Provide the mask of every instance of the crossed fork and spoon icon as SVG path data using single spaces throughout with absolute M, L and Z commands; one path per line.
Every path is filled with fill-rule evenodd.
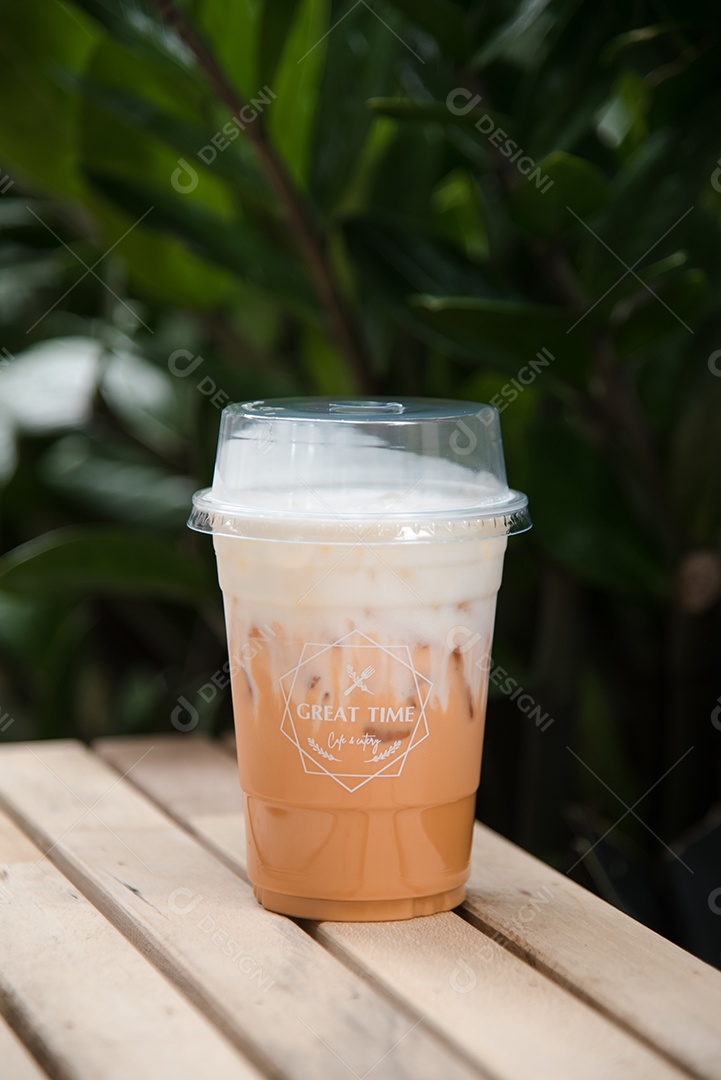
M 369 666 L 362 671 L 360 675 L 357 675 L 351 666 L 347 665 L 346 670 L 352 681 L 351 685 L 344 691 L 344 696 L 348 696 L 353 690 L 357 688 L 364 692 L 372 694 L 373 693 L 365 684 L 366 680 L 374 674 L 376 668 Z

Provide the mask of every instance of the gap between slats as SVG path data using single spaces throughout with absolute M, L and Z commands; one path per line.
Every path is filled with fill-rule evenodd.
M 492 1074 L 455 1047 L 450 1049 L 425 1027 L 412 1023 L 410 1011 L 360 979 L 291 921 L 262 912 L 240 878 L 94 754 L 76 744 L 38 744 L 30 757 L 27 747 L 0 750 L 2 801 L 28 834 L 50 849 L 50 859 L 140 951 L 188 996 L 236 1046 L 271 1077 L 345 1077 L 349 1070 L 365 1072 L 370 1065 L 377 1077 L 435 1080 L 439 1076 L 462 1080 Z M 273 993 L 260 999 L 247 980 L 237 978 L 203 932 L 172 909 L 167 917 L 155 904 L 163 906 L 157 872 L 166 874 L 162 887 L 167 887 L 168 866 L 176 866 L 173 879 L 203 893 L 204 910 L 213 913 L 215 925 L 240 926 L 250 947 L 274 977 Z M 66 827 L 64 822 L 106 788 L 105 830 Z M 113 826 L 137 847 L 135 862 L 142 862 L 149 874 L 136 865 L 124 873 L 125 883 L 112 870 L 121 839 Z M 55 768 L 59 784 L 48 778 L 36 760 L 42 753 Z M 158 866 L 155 872 L 143 862 L 143 855 Z M 392 1062 L 382 1062 L 391 1050 Z
M 0 1002 L 8 1023 L 54 1080 L 124 1080 L 129 1076 L 144 1080 L 163 1075 L 192 1080 L 206 1067 L 216 1080 L 259 1080 L 259 1075 L 219 1032 L 81 893 L 6 814 L 0 811 L 0 878 L 5 898 L 0 933 L 4 938 L 0 968 Z M 0 1054 L 0 1075 L 9 1080 L 21 1080 L 21 1065 L 10 1067 L 10 1050 L 6 1057 Z M 0 1019 L 0 1050 L 6 1029 Z
M 236 872 L 247 880 L 244 864 L 237 854 L 240 837 L 235 836 L 231 845 L 223 835 L 222 823 L 229 816 L 221 812 L 214 814 L 201 793 L 200 800 L 186 797 L 183 781 L 176 776 L 168 789 L 159 793 L 157 785 L 162 774 L 156 774 L 156 786 L 141 783 L 137 776 L 133 780 L 168 813 Z M 647 1039 L 639 1037 L 638 1032 L 619 1023 L 617 1017 L 601 1013 L 594 1001 L 584 1002 L 584 1007 L 590 1007 L 604 1024 L 611 1023 L 612 1028 L 646 1049 L 658 1064 L 659 1074 L 666 1073 L 667 1067 L 661 1063 L 668 1060 L 668 1069 L 675 1075 L 695 1075 L 679 1062 L 672 1060 L 669 1055 Z M 310 933 L 343 962 L 366 978 L 371 979 L 380 990 L 394 994 L 394 999 L 402 1001 L 387 984 L 361 963 L 359 964 L 346 949 L 329 935 L 329 928 L 339 924 L 324 924 L 304 923 Z M 238 807 L 240 796 L 234 769 L 232 769 L 234 795 L 231 800 L 222 790 L 218 796 L 218 785 L 224 789 L 224 778 L 215 775 L 210 791 L 210 803 L 214 809 L 222 808 L 229 802 Z M 133 751 L 127 740 L 100 740 L 97 750 L 112 762 L 115 754 L 120 753 L 119 767 Z M 211 752 L 230 765 L 230 759 L 211 743 L 203 740 L 204 754 Z M 194 767 L 197 775 L 202 775 L 202 767 L 193 764 L 195 755 L 189 755 L 188 761 L 191 771 Z M 564 993 L 568 992 L 576 1000 L 580 1000 L 575 987 L 561 987 Z M 178 747 L 183 745 L 176 736 L 166 739 L 166 747 L 174 742 Z M 435 1030 L 440 1037 L 446 1037 L 443 1028 L 436 1025 Z M 455 915 L 433 917 L 455 921 L 459 917 Z M 551 979 L 551 985 L 558 986 L 558 979 Z M 522 961 L 527 963 L 526 957 L 520 957 Z M 200 749 L 196 745 L 195 754 Z
M 0 989 L 0 1062 L 8 1080 L 46 1080 L 50 1076 L 54 1080 L 75 1080 L 60 1065 L 59 1061 L 50 1052 L 44 1041 L 33 1031 L 23 1010 L 19 1009 L 9 994 Z
M 467 900 L 457 911 L 458 915 L 480 932 L 583 1001 L 601 1015 L 698 1080 L 721 1080 L 721 1027 L 717 1027 L 717 1043 L 704 1062 L 691 1060 L 651 1033 L 640 1029 L 621 1013 L 615 994 L 608 1003 L 601 994 L 594 994 L 560 964 L 558 951 L 549 957 L 543 955 L 542 944 L 535 945 L 543 918 L 532 928 L 535 917 L 519 926 L 518 917 L 525 907 L 544 914 L 544 902 L 561 892 L 578 900 L 580 910 L 576 922 L 587 931 L 583 914 L 608 925 L 609 945 L 618 935 L 632 932 L 638 940 L 642 935 L 650 954 L 655 950 L 664 952 L 671 965 L 671 957 L 703 985 L 716 1002 L 717 1016 L 721 1016 L 721 974 L 614 908 L 515 845 L 477 823 L 475 829 L 471 879 Z M 493 877 L 504 864 L 522 868 L 523 875 L 536 880 L 536 886 L 529 885 L 527 902 L 519 904 L 515 922 L 493 914 L 498 905 L 484 894 L 484 907 L 478 900 L 474 883 Z M 218 740 L 221 750 L 235 760 L 236 742 L 233 732 Z M 496 856 L 493 868 L 489 873 L 482 863 L 490 847 Z M 625 963 L 623 949 L 619 949 L 618 964 Z M 571 928 L 565 923 L 564 934 L 568 935 Z M 713 1011 L 707 1003 L 706 1008 L 709 1013 Z

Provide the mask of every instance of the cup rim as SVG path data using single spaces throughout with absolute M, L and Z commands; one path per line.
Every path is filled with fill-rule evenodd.
M 283 509 L 258 508 L 221 502 L 213 498 L 212 488 L 204 488 L 194 494 L 192 511 L 187 523 L 191 530 L 214 535 L 264 540 L 349 545 L 395 543 L 465 541 L 519 534 L 532 528 L 527 497 L 522 493 L 509 488 L 502 498 L 478 506 L 410 511 L 394 511 L 392 516 L 376 513 L 293 512 Z M 339 539 L 338 534 L 345 527 L 349 537 Z

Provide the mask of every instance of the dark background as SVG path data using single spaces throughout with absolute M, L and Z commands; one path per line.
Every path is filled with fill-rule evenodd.
M 705 3 L 455 2 L 448 0 L 188 0 L 180 9 L 132 0 L 0 0 L 3 97 L 0 125 L 0 738 L 7 740 L 174 730 L 173 719 L 198 732 L 231 726 L 230 697 L 210 682 L 227 657 L 211 544 L 183 528 L 191 492 L 210 480 L 220 407 L 227 401 L 290 394 L 417 394 L 500 402 L 510 482 L 529 494 L 536 528 L 510 542 L 493 655 L 514 683 L 492 688 L 479 812 L 483 820 L 714 964 L 721 963 L 721 833 L 719 829 L 721 518 L 721 134 L 721 21 Z M 541 726 L 519 709 L 509 686 L 522 687 L 548 718 Z M 535 373 L 529 366 L 540 351 L 554 359 Z

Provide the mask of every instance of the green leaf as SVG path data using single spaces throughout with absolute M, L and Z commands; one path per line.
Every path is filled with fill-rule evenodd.
M 542 46 L 547 35 L 554 22 L 554 15 L 547 10 L 552 0 L 536 0 L 532 3 L 517 4 L 512 6 L 512 14 L 494 31 L 487 36 L 469 64 L 470 69 L 481 70 L 494 61 L 501 59 L 524 66 L 529 57 L 533 57 Z
M 261 4 L 256 0 L 233 0 L 232 4 L 224 0 L 195 0 L 189 16 L 211 48 L 224 72 L 246 99 L 252 98 L 261 88 L 261 80 L 258 68 L 258 43 L 260 28 Z
M 559 380 L 580 387 L 585 386 L 591 362 L 592 350 L 589 327 L 582 324 L 573 328 L 578 316 L 562 308 L 496 299 L 469 297 L 439 297 L 422 295 L 410 298 L 410 305 L 416 317 L 447 341 L 452 342 L 467 356 L 490 362 L 512 375 L 518 375 L 519 365 L 527 365 L 550 353 L 553 359 L 538 386 L 558 390 Z
M 194 58 L 188 49 L 172 30 L 135 0 L 68 0 L 68 5 L 79 9 L 107 31 L 112 38 L 143 59 L 153 61 L 162 67 L 196 78 Z
M 148 200 L 130 220 L 86 182 L 84 203 L 99 226 L 102 254 L 112 246 L 116 257 L 122 257 L 133 288 L 154 299 L 173 304 L 207 307 L 230 302 L 235 292 L 232 275 L 196 255 L 169 235 L 150 235 L 145 229 L 133 227 L 136 220 L 151 204 Z M 79 146 L 81 167 L 86 178 L 90 172 L 128 180 L 138 188 L 159 189 L 172 198 L 179 190 L 174 181 L 179 169 L 178 153 L 143 126 L 115 116 L 87 95 L 79 101 Z M 193 124 L 208 111 L 205 91 L 188 85 L 174 70 L 162 70 L 149 64 L 135 66 L 128 62 L 128 52 L 113 40 L 105 40 L 88 61 L 85 77 L 105 87 L 108 93 L 137 96 L 181 124 Z M 220 178 L 202 169 L 189 189 L 181 185 L 179 197 L 186 206 L 194 206 L 225 219 L 238 213 L 230 190 Z
M 396 121 L 402 126 L 409 124 L 420 130 L 423 124 L 435 135 L 440 128 L 444 133 L 444 165 L 450 156 L 452 165 L 459 156 L 479 175 L 494 171 L 494 150 L 488 138 L 499 129 L 504 133 L 513 130 L 513 119 L 497 110 L 484 107 L 484 97 L 457 86 L 449 92 L 448 87 L 454 87 L 457 78 L 451 68 L 428 71 L 426 66 L 423 70 L 414 72 L 412 80 L 407 80 L 409 93 L 408 97 L 370 97 L 366 105 L 377 117 L 384 119 L 384 129 L 389 121 Z
M 593 292 L 589 296 L 589 312 L 588 317 L 594 325 L 600 325 L 611 318 L 613 310 L 617 309 L 616 320 L 619 324 L 622 320 L 622 306 L 625 302 L 638 301 L 641 283 L 653 286 L 656 291 L 678 277 L 678 273 L 688 262 L 688 253 L 680 251 L 645 267 L 636 267 L 633 273 L 623 274 L 619 263 L 614 285 L 612 277 L 610 286 L 599 288 L 599 295 L 595 300 Z
M 326 56 L 316 113 L 310 181 L 310 190 L 316 202 L 329 212 L 335 211 L 359 172 L 359 161 L 369 140 L 374 117 L 366 105 L 369 95 L 389 90 L 393 84 L 393 59 L 400 47 L 397 40 L 367 5 L 349 3 L 326 40 Z
M 684 144 L 680 144 L 681 134 L 671 127 L 653 132 L 632 152 L 614 178 L 608 204 L 595 227 L 599 234 L 612 250 L 619 253 L 629 265 L 642 258 L 652 249 L 656 254 L 657 245 L 669 234 L 675 246 L 699 245 L 694 233 L 699 226 L 699 191 L 713 192 L 709 179 L 718 150 L 710 151 L 701 130 L 683 132 Z M 698 107 L 707 128 L 711 115 L 706 112 L 708 101 Z M 615 268 L 611 263 L 610 272 L 615 274 Z M 604 255 L 601 260 L 602 265 L 607 261 Z
M 199 605 L 205 604 L 213 595 L 214 583 L 207 566 L 163 539 L 143 533 L 104 527 L 89 527 L 57 530 L 24 544 L 0 558 L 0 591 L 37 597 L 60 594 L 117 593 L 127 596 L 137 595 Z
M 660 598 L 669 585 L 657 543 L 642 528 L 606 459 L 588 444 L 569 423 L 557 419 L 538 419 L 531 429 L 527 442 L 529 498 L 534 520 L 533 537 L 549 558 L 589 583 L 615 593 L 642 593 Z
M 425 230 L 410 227 L 400 219 L 376 215 L 359 215 L 347 219 L 341 224 L 349 252 L 368 284 L 389 306 L 407 311 L 406 299 L 414 293 L 431 292 L 462 296 L 478 292 L 486 296 L 500 296 L 503 283 L 483 265 L 469 259 L 455 246 Z
M 39 473 L 51 488 L 88 511 L 96 518 L 132 525 L 141 525 L 157 530 L 168 529 L 177 534 L 185 522 L 192 497 L 192 486 L 190 480 L 156 464 L 147 455 L 120 444 L 92 440 L 81 434 L 74 434 L 59 440 L 39 459 Z
M 621 356 L 629 356 L 663 341 L 679 331 L 693 332 L 689 324 L 699 315 L 710 288 L 705 273 L 693 268 L 669 282 L 663 282 L 654 288 L 637 291 L 635 295 L 616 304 L 611 312 L 611 325 L 617 350 Z
M 194 252 L 242 277 L 273 295 L 291 309 L 305 315 L 313 315 L 315 311 L 314 297 L 303 276 L 295 267 L 288 256 L 284 256 L 260 236 L 256 235 L 247 224 L 239 226 L 211 215 L 199 207 L 192 205 L 182 197 L 173 197 L 161 190 L 150 190 L 125 179 L 95 172 L 88 172 L 88 181 L 100 192 L 136 220 L 144 214 L 142 227 L 170 231 Z
M 432 36 L 444 52 L 453 59 L 461 61 L 465 59 L 473 42 L 467 30 L 465 12 L 451 0 L 391 0 L 392 4 L 418 26 Z M 404 41 L 408 49 L 412 51 L 410 45 Z
M 0 646 L 3 651 L 31 670 L 38 671 L 44 667 L 47 653 L 52 650 L 54 642 L 61 633 L 63 624 L 76 604 L 72 597 L 52 597 L 40 596 L 31 598 L 0 592 Z
M 111 87 L 92 77 L 72 78 L 73 88 L 108 114 L 125 122 L 129 127 L 167 143 L 182 154 L 196 171 L 205 169 L 227 180 L 245 196 L 267 208 L 275 208 L 276 202 L 251 152 L 242 152 L 245 145 L 241 142 L 218 152 L 211 163 L 199 156 L 199 150 L 217 149 L 208 142 L 213 132 L 208 127 L 159 109 L 151 100 Z
M 651 102 L 651 95 L 649 87 L 645 79 L 635 71 L 630 70 L 621 73 L 615 83 L 612 92 L 597 121 L 596 127 L 599 139 L 607 146 L 618 151 L 625 159 L 643 142 L 648 134 L 647 116 Z
M 415 100 L 411 98 L 370 97 L 365 105 L 376 114 L 398 120 L 419 121 L 439 124 L 445 127 L 460 127 L 473 129 L 482 118 L 487 117 L 494 121 L 494 127 L 510 124 L 509 118 L 497 112 L 484 109 L 475 106 L 463 112 L 452 111 L 444 101 Z
M 424 121 L 445 124 L 450 124 L 462 121 L 468 122 L 468 114 L 457 115 L 449 110 L 444 102 L 434 101 L 418 101 L 410 98 L 396 97 L 378 97 L 369 98 L 365 106 L 375 114 L 398 120 Z
M 557 150 L 539 163 L 536 168 L 522 181 L 517 184 L 509 201 L 508 211 L 511 218 L 517 225 L 529 232 L 546 238 L 561 236 L 581 228 L 578 218 L 586 221 L 603 208 L 608 194 L 608 182 L 599 169 L 582 159 Z
M 613 5 L 602 5 L 590 20 L 586 5 L 580 0 L 554 0 L 551 18 L 523 66 L 514 88 L 514 137 L 528 154 L 538 158 L 554 150 L 572 151 L 578 146 L 588 146 L 588 137 L 593 131 L 598 110 L 608 96 L 614 72 L 598 66 L 598 56 L 609 36 L 623 25 L 620 9 Z
M 332 397 L 352 397 L 357 391 L 357 384 L 348 369 L 347 361 L 337 350 L 327 337 L 314 327 L 304 329 L 302 340 L 302 355 L 304 365 L 312 380 L 312 388 L 315 393 Z
M 513 487 L 527 492 L 527 478 L 526 447 L 529 427 L 535 418 L 547 405 L 548 386 L 547 380 L 553 378 L 553 362 L 546 368 L 538 368 L 539 378 L 515 397 L 516 387 L 510 381 L 506 370 L 499 370 L 500 364 L 485 363 L 485 357 L 477 353 L 478 363 L 469 375 L 454 391 L 455 397 L 473 402 L 495 403 L 501 414 L 501 420 L 506 468 L 509 481 Z M 440 387 L 439 394 L 447 394 L 445 387 Z M 521 365 L 516 367 L 515 374 L 520 370 Z
M 442 174 L 445 149 L 443 135 L 440 129 L 423 124 L 398 124 L 395 136 L 391 139 L 377 163 L 367 197 L 368 206 L 377 214 L 394 214 L 415 218 L 421 226 L 425 227 L 430 208 L 431 195 Z
M 273 88 L 276 98 L 268 109 L 267 128 L 274 144 L 282 157 L 291 176 L 298 186 L 307 189 L 311 167 L 313 144 L 313 134 L 328 37 L 330 0 L 301 0 L 295 20 L 289 33 L 277 71 Z
M 265 0 L 261 15 L 258 54 L 259 76 L 260 82 L 272 85 L 283 50 L 301 0 Z
M 551 367 L 539 384 L 545 390 L 566 393 L 569 385 L 584 387 L 592 363 L 592 324 L 583 322 L 574 327 L 579 314 L 557 307 L 530 304 L 518 300 L 508 288 L 503 292 L 504 282 L 486 266 L 466 258 L 455 246 L 425 232 L 412 230 L 391 219 L 366 216 L 347 219 L 342 228 L 350 256 L 375 299 L 427 341 L 466 360 L 489 364 L 513 377 L 528 364 Z M 544 348 L 555 358 L 546 366 Z M 445 295 L 424 295 L 430 288 Z
M 77 197 L 83 189 L 78 170 L 76 143 L 77 118 L 74 97 L 67 89 L 57 85 L 52 73 L 56 68 L 80 73 L 99 38 L 96 28 L 70 6 L 45 3 L 41 0 L 24 0 L 3 13 L 3 29 L 0 38 L 0 63 L 3 74 L 3 105 L 0 111 L 0 141 L 4 171 L 14 180 L 27 177 L 39 188 L 53 194 Z
M 489 242 L 487 212 L 476 182 L 468 170 L 460 168 L 448 173 L 434 191 L 431 200 L 436 224 L 446 237 L 454 243 L 472 259 L 485 260 L 489 255 Z

